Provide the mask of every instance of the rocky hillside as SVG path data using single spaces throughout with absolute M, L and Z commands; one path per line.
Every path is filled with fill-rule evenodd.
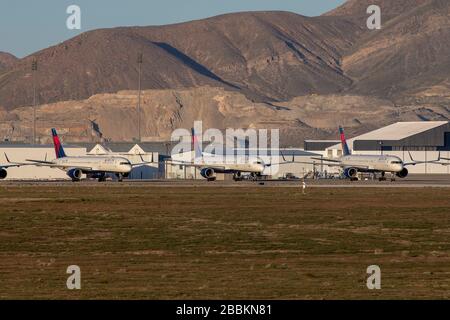
M 367 95 L 385 97 L 395 100 L 399 100 L 423 90 L 437 85 L 442 86 L 448 83 L 450 68 L 450 1 L 442 0 L 414 1 L 416 5 L 412 5 L 411 1 L 385 1 L 380 1 L 382 9 L 386 6 L 388 14 L 390 7 L 385 3 L 393 3 L 392 12 L 401 11 L 393 18 L 384 22 L 382 30 L 367 33 L 360 38 L 350 50 L 346 52 L 342 61 L 342 66 L 345 74 L 353 80 L 353 84 L 347 91 L 354 93 Z M 352 1 L 349 5 L 349 13 L 353 12 Z M 357 2 L 358 4 L 366 2 L 378 2 L 371 0 Z M 403 12 L 398 3 L 403 3 Z M 337 11 L 342 12 L 345 8 Z
M 262 103 L 252 102 L 241 93 L 207 86 L 193 89 L 166 90 L 148 90 L 143 92 L 142 101 L 142 131 L 143 141 L 167 141 L 175 128 L 190 128 L 195 120 L 203 120 L 204 128 L 279 128 L 282 146 L 300 146 L 305 138 L 337 138 L 337 124 L 344 124 L 349 135 L 358 134 L 398 121 L 440 120 L 450 118 L 450 111 L 440 107 L 425 108 L 418 106 L 398 107 L 388 100 L 351 95 L 314 95 L 300 96 L 284 103 Z M 116 94 L 101 94 L 95 95 L 86 100 L 61 102 L 40 106 L 37 112 L 37 127 L 41 142 L 50 142 L 50 127 L 57 127 L 66 141 L 97 142 L 100 136 L 107 140 L 118 141 L 131 141 L 137 137 L 137 91 L 122 91 Z M 0 121 L 0 132 L 9 140 L 21 140 L 32 136 L 32 107 L 22 107 L 9 112 L 0 112 L 0 117 L 9 121 Z M 99 128 L 95 132 L 92 128 Z
M 204 120 L 205 124 L 223 129 L 227 127 L 277 127 L 282 128 L 284 143 L 299 146 L 304 138 L 335 138 L 335 128 L 342 123 L 352 133 L 359 133 L 400 120 L 449 120 L 450 100 L 450 0 L 350 0 L 340 7 L 322 16 L 310 18 L 287 12 L 256 12 L 229 14 L 197 21 L 159 27 L 127 27 L 91 31 L 17 61 L 0 57 L 0 139 L 25 140 L 31 136 L 31 119 L 32 85 L 31 62 L 35 57 L 39 62 L 37 77 L 39 100 L 39 136 L 46 140 L 49 127 L 59 127 L 73 140 L 89 141 L 96 138 L 89 128 L 98 126 L 105 138 L 116 140 L 132 140 L 136 135 L 136 94 L 138 72 L 137 55 L 143 52 L 142 86 L 145 91 L 143 106 L 145 122 L 143 135 L 150 140 L 167 139 L 173 127 L 191 127 L 193 120 Z M 382 10 L 382 29 L 371 31 L 366 28 L 366 9 L 371 4 L 379 4 Z
M 306 93 L 325 93 L 338 92 L 351 84 L 351 80 L 344 75 L 340 65 L 342 52 L 350 48 L 355 30 L 351 23 L 331 17 L 309 18 L 286 12 L 256 12 L 224 15 L 208 19 L 167 26 L 106 29 L 88 32 L 58 45 L 41 51 L 20 61 L 12 70 L 0 78 L 0 105 L 9 110 L 29 104 L 32 99 L 30 64 L 34 57 L 39 61 L 40 102 L 45 103 L 75 99 L 84 99 L 98 93 L 111 93 L 126 89 L 137 89 L 137 52 L 143 52 L 142 78 L 144 89 L 164 89 L 193 87 L 208 85 L 239 91 L 251 99 L 262 101 L 285 100 Z
M 1 73 L 12 67 L 14 63 L 18 60 L 15 56 L 9 53 L 4 52 L 0 52 L 0 73 Z

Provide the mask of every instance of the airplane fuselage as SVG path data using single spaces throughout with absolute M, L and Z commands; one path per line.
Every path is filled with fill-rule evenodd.
M 233 161 L 228 161 L 222 157 L 205 157 L 195 162 L 197 163 L 201 169 L 205 169 L 209 168 L 213 170 L 218 173 L 231 173 L 235 172 L 250 173 L 255 173 L 260 174 L 264 171 L 265 167 L 263 163 L 259 159 L 255 158 L 233 158 Z
M 80 168 L 83 173 L 98 172 L 113 173 L 126 174 L 131 172 L 132 166 L 129 160 L 123 157 L 99 156 L 86 156 L 72 157 L 68 156 L 63 158 L 55 159 L 53 162 L 59 167 L 64 170 Z
M 396 156 L 386 155 L 349 155 L 343 156 L 339 159 L 341 161 L 340 166 L 344 168 L 355 168 L 362 172 L 389 172 L 396 173 L 401 172 L 404 168 L 403 162 L 400 158 Z

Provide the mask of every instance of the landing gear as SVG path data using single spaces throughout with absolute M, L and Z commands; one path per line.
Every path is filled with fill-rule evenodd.
M 98 178 L 98 182 L 105 182 L 106 180 L 106 175 L 104 174 L 100 175 Z
M 382 171 L 381 176 L 379 179 L 379 181 L 386 181 L 385 172 L 383 172 Z
M 116 174 L 116 175 L 118 179 L 119 182 L 123 182 L 123 176 L 124 178 L 123 174 L 119 173 Z
M 396 180 L 396 178 L 395 173 L 391 173 L 391 177 L 390 181 L 393 182 L 397 181 Z

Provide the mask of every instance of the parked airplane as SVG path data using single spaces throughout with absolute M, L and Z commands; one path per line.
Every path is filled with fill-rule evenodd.
M 123 157 L 113 156 L 77 156 L 75 157 L 67 156 L 60 142 L 59 138 L 55 129 L 52 129 L 52 133 L 56 156 L 56 159 L 52 161 L 30 160 L 25 160 L 37 166 L 56 168 L 66 171 L 67 175 L 74 181 L 80 181 L 84 173 L 90 178 L 98 179 L 99 182 L 105 181 L 108 173 L 111 173 L 116 175 L 119 181 L 122 181 L 124 177 L 128 177 L 133 167 L 145 164 L 145 162 L 133 164 L 127 159 Z
M 194 148 L 195 161 L 191 162 L 172 160 L 170 163 L 181 166 L 188 167 L 195 167 L 200 169 L 200 175 L 209 181 L 216 181 L 216 173 L 233 174 L 234 181 L 239 181 L 243 179 L 243 174 L 250 174 L 250 176 L 253 180 L 257 180 L 262 176 L 265 169 L 273 166 L 286 164 L 292 162 L 271 163 L 269 164 L 264 162 L 260 157 L 250 156 L 233 156 L 232 161 L 228 161 L 227 156 L 221 156 L 202 152 L 199 142 L 194 129 L 191 129 Z
M 392 173 L 391 181 L 394 181 L 396 176 L 400 178 L 405 178 L 408 174 L 407 166 L 415 165 L 423 163 L 427 163 L 427 161 L 414 161 L 410 155 L 412 162 L 410 163 L 404 163 L 399 157 L 390 155 L 375 155 L 351 154 L 347 144 L 343 128 L 339 127 L 340 138 L 343 151 L 343 156 L 337 159 L 323 158 L 311 158 L 315 160 L 325 161 L 324 165 L 330 166 L 341 167 L 343 170 L 344 176 L 352 180 L 357 180 L 357 176 L 358 172 L 381 173 L 380 181 L 386 180 L 385 175 L 386 171 Z
M 8 174 L 6 169 L 10 168 L 11 167 L 19 167 L 25 165 L 23 164 L 10 162 L 10 161 L 6 153 L 5 152 L 5 157 L 8 163 L 9 164 L 0 164 L 0 180 L 6 179 L 6 178 Z

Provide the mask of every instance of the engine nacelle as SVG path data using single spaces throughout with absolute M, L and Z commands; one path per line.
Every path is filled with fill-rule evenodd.
M 202 176 L 203 177 L 209 180 L 215 178 L 215 173 L 214 169 L 210 168 L 203 168 L 200 173 Z
M 74 168 L 76 169 L 70 169 L 67 173 L 68 176 L 74 181 L 80 181 L 82 176 L 82 170 L 80 169 Z
M 405 168 L 404 167 L 401 171 L 396 173 L 396 176 L 400 178 L 404 178 L 408 176 L 408 170 Z
M 6 178 L 7 176 L 7 172 L 6 170 L 2 168 L 1 170 L 0 168 L 0 180 L 2 180 Z
M 347 178 L 356 178 L 358 171 L 356 168 L 345 168 L 344 171 L 344 176 Z

